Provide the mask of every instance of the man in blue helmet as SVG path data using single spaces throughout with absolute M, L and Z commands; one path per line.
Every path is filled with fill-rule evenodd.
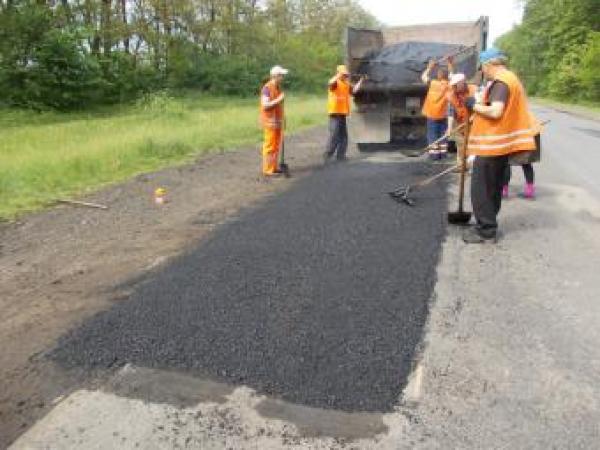
M 504 178 L 509 162 L 509 156 L 536 149 L 535 137 L 539 132 L 539 126 L 530 112 L 524 87 L 516 75 L 507 68 L 507 56 L 496 48 L 491 48 L 480 54 L 481 70 L 488 83 L 479 102 L 472 96 L 465 103 L 472 114 L 473 120 L 468 141 L 468 153 L 475 156 L 471 181 L 471 197 L 476 226 L 463 236 L 465 243 L 495 242 L 498 228 L 497 217 L 501 207 L 502 193 Z

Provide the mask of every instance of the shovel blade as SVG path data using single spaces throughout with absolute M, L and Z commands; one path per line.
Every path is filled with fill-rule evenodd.
M 455 212 L 449 212 L 447 218 L 449 224 L 456 225 L 468 225 L 470 222 L 473 213 L 461 211 L 457 211 Z

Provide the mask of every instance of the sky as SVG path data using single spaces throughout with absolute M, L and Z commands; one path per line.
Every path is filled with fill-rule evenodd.
M 490 16 L 490 45 L 498 37 L 511 29 L 513 25 L 520 22 L 522 15 L 521 1 L 516 0 L 359 0 L 362 6 L 384 24 L 390 26 L 407 25 L 425 23 L 461 21 L 474 21 L 482 15 Z

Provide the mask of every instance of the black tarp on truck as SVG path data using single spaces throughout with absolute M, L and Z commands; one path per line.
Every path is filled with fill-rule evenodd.
M 370 144 L 384 144 L 386 148 L 401 149 L 412 149 L 426 146 L 426 120 L 420 112 L 428 88 L 421 82 L 421 75 L 430 59 L 441 59 L 449 55 L 454 55 L 455 70 L 466 74 L 467 78 L 474 78 L 476 71 L 478 53 L 487 47 L 488 17 L 482 17 L 476 22 L 447 23 L 388 28 L 381 30 L 372 30 L 348 28 L 346 37 L 347 63 L 353 76 L 367 75 L 368 79 L 360 93 L 355 98 L 355 107 L 352 115 L 350 128 L 354 141 L 358 143 L 360 149 L 371 148 Z

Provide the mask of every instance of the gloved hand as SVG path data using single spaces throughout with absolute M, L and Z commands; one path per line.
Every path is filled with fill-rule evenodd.
M 465 105 L 469 112 L 472 112 L 474 107 L 477 102 L 475 97 L 467 97 L 465 101 Z

